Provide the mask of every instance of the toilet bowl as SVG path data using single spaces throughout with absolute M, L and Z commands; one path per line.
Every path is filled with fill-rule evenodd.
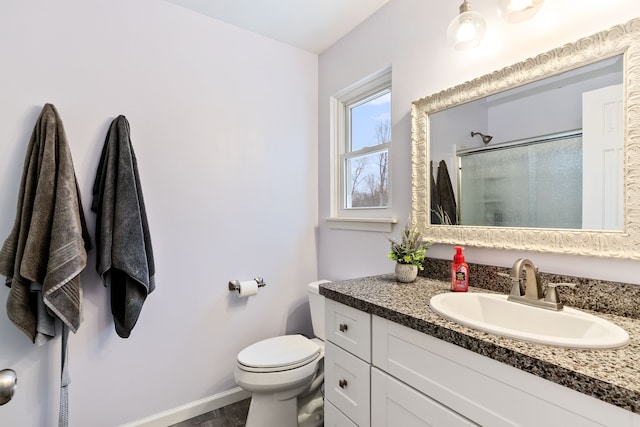
M 324 298 L 318 294 L 318 285 L 328 281 L 319 281 L 308 284 L 310 310 L 315 338 L 307 338 L 302 335 L 286 335 L 266 339 L 250 345 L 238 353 L 236 367 L 234 373 L 235 380 L 238 385 L 252 394 L 246 427 L 298 427 L 298 412 L 305 426 L 322 426 L 322 399 L 320 392 L 324 373 L 323 369 L 324 349 Z

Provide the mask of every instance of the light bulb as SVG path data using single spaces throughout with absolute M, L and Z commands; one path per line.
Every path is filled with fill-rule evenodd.
M 474 39 L 474 37 L 476 34 L 476 28 L 473 23 L 471 19 L 461 19 L 456 33 L 456 38 L 458 42 L 468 42 Z
M 513 11 L 521 11 L 527 8 L 532 6 L 532 1 L 530 0 L 511 0 L 510 3 L 510 10 Z
M 525 21 L 532 18 L 539 10 L 542 6 L 545 0 L 497 0 L 498 15 L 506 22 L 511 23 L 517 23 Z
M 461 13 L 452 20 L 447 29 L 447 39 L 450 45 L 457 50 L 464 50 L 473 48 L 479 45 L 486 31 L 486 23 L 483 17 L 480 13 L 471 10 L 469 2 L 465 1 L 460 8 Z

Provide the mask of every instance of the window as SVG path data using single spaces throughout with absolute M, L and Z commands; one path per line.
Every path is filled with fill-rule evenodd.
M 391 224 L 395 222 L 391 217 L 389 170 L 389 148 L 391 141 L 391 70 L 388 68 L 355 84 L 336 95 L 332 100 L 334 146 L 333 201 L 332 217 L 330 221 L 330 227 L 378 231 L 390 231 Z

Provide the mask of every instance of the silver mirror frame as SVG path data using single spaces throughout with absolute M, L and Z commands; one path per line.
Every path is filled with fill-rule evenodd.
M 431 242 L 492 248 L 629 259 L 640 259 L 640 17 L 626 23 L 595 34 L 478 78 L 415 101 L 412 105 L 412 222 Z M 430 166 L 429 115 L 462 104 L 620 54 L 624 56 L 623 64 L 624 110 L 624 172 L 624 229 L 620 231 L 600 231 L 584 230 L 434 225 L 430 225 Z

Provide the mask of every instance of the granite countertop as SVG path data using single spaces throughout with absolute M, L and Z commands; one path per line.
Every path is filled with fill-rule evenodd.
M 429 306 L 429 300 L 434 295 L 449 291 L 449 283 L 420 277 L 410 284 L 396 282 L 394 274 L 390 274 L 328 283 L 320 285 L 320 294 L 327 298 L 395 322 L 480 354 L 630 411 L 640 414 L 640 320 L 601 312 L 591 312 L 620 326 L 630 334 L 630 342 L 626 346 L 615 349 L 572 349 L 525 342 L 472 329 L 446 319 L 435 313 Z M 481 288 L 469 287 L 470 292 L 492 292 Z

